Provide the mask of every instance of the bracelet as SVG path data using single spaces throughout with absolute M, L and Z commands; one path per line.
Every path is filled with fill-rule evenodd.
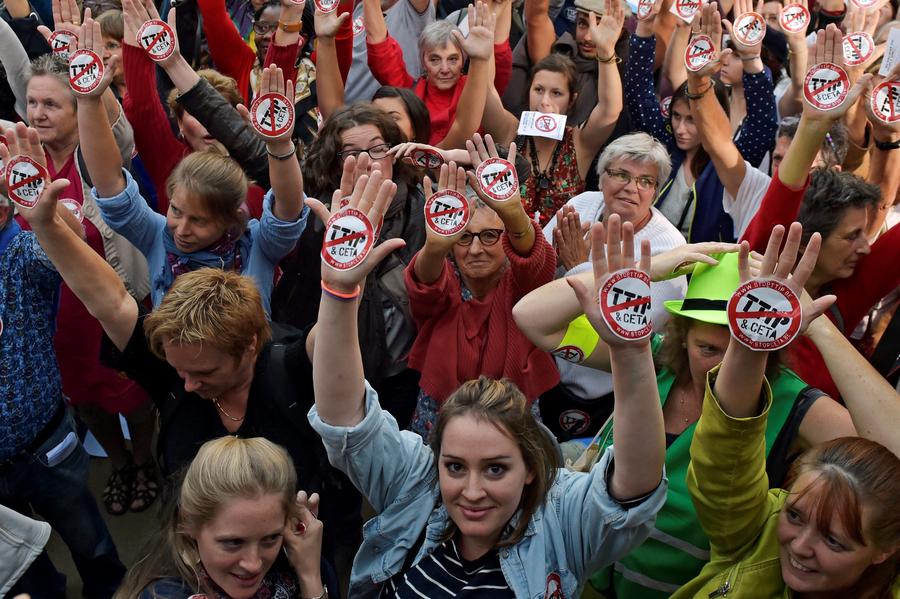
M 685 88 L 685 97 L 690 100 L 698 100 L 702 98 L 708 92 L 714 87 L 715 83 L 715 79 L 711 79 L 707 88 L 701 91 L 691 94 L 689 90 Z
M 618 64 L 622 62 L 622 60 L 615 52 L 608 58 L 602 58 L 597 54 L 596 59 L 598 62 L 606 64 L 614 62 Z
M 509 236 L 515 239 L 521 239 L 525 237 L 530 232 L 534 229 L 533 221 L 529 218 L 529 223 L 527 228 L 521 232 L 515 233 L 509 233 Z
M 273 153 L 269 150 L 268 145 L 266 147 L 266 151 L 269 156 L 276 160 L 280 161 L 284 161 L 288 160 L 292 158 L 296 158 L 296 148 L 295 144 L 291 141 L 291 150 L 287 153 L 283 155 L 277 155 Z
M 874 138 L 874 145 L 878 150 L 887 151 L 893 150 L 900 149 L 900 139 L 893 141 L 880 141 Z
M 291 33 L 300 32 L 302 29 L 302 20 L 292 23 L 285 23 L 279 19 L 277 25 L 278 29 L 282 31 L 287 33 Z
M 352 293 L 343 293 L 329 288 L 323 280 L 321 283 L 321 288 L 324 294 L 336 300 L 345 302 L 353 300 L 359 297 L 361 292 L 361 288 L 358 284 Z
M 323 584 L 323 593 L 315 597 L 306 598 L 304 597 L 300 597 L 300 599 L 327 599 L 328 597 L 328 593 L 327 586 Z
M 741 56 L 741 60 L 746 62 L 749 61 L 755 60 L 761 58 L 761 56 L 759 55 L 754 55 L 752 56 Z

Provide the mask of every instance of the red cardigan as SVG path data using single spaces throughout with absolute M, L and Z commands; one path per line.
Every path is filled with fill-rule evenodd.
M 552 280 L 556 266 L 556 253 L 542 235 L 538 234 L 530 256 L 519 256 L 512 248 L 505 233 L 502 242 L 509 264 L 497 287 L 484 298 L 462 302 L 460 280 L 451 261 L 446 259 L 440 276 L 431 286 L 417 281 L 414 270 L 418 253 L 406 268 L 405 277 L 411 312 L 419 331 L 409 356 L 409 365 L 422 373 L 420 388 L 440 404 L 464 382 L 482 376 L 512 379 L 530 402 L 559 383 L 559 373 L 550 355 L 536 348 L 517 327 L 512 316 L 512 307 L 527 293 Z
M 861 257 L 852 276 L 848 278 L 832 281 L 824 292 L 835 294 L 837 298 L 835 306 L 843 322 L 842 331 L 848 338 L 860 321 L 876 303 L 893 290 L 900 282 L 900 270 L 897 266 L 897 258 L 900 254 L 900 227 L 893 227 L 872 245 L 870 254 Z M 790 189 L 781 182 L 776 171 L 758 212 L 744 234 L 743 239 L 749 242 L 752 250 L 764 252 L 772 229 L 777 223 L 788 227 L 798 214 L 809 180 L 798 190 Z M 789 365 L 806 382 L 837 398 L 839 393 L 819 352 L 807 337 L 802 337 L 793 343 L 789 351 Z M 830 310 L 827 314 L 834 322 L 837 318 Z
M 384 41 L 374 44 L 367 42 L 368 64 L 372 74 L 381 84 L 399 87 L 413 87 L 417 96 L 423 100 L 428 109 L 432 124 L 429 145 L 436 145 L 445 138 L 454 120 L 460 96 L 467 80 L 463 74 L 453 89 L 445 91 L 439 90 L 433 86 L 423 77 L 416 81 L 408 74 L 399 43 L 389 35 Z M 501 96 L 509 82 L 512 69 L 512 55 L 508 41 L 494 46 L 496 69 L 494 84 Z

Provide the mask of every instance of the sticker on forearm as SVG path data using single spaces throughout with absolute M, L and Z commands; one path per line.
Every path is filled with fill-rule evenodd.
M 50 35 L 48 42 L 54 54 L 58 54 L 64 58 L 68 59 L 69 55 L 75 51 L 78 41 L 78 37 L 76 33 L 66 29 L 58 29 Z
M 815 108 L 824 111 L 832 110 L 840 106 L 848 96 L 850 89 L 849 78 L 844 68 L 832 63 L 824 62 L 813 66 L 807 73 L 804 84 L 804 95 L 807 102 Z
M 19 155 L 11 159 L 6 169 L 6 181 L 9 198 L 20 207 L 29 209 L 35 206 L 43 190 L 48 178 L 48 174 L 45 168 L 28 156 Z
M 649 336 L 652 331 L 650 316 L 651 301 L 649 275 L 636 269 L 631 268 L 617 271 L 611 275 L 600 290 L 599 299 L 602 317 L 609 328 L 618 337 L 628 340 L 638 340 Z
M 265 137 L 274 139 L 282 136 L 294 126 L 295 112 L 293 105 L 286 96 L 276 93 L 268 93 L 257 97 L 251 105 L 250 110 L 251 122 L 255 130 Z
M 323 260 L 330 266 L 338 270 L 349 270 L 361 264 L 374 245 L 375 235 L 372 224 L 364 213 L 353 208 L 348 208 L 333 215 L 326 224 L 325 231 L 325 237 L 321 254 Z
M 732 29 L 733 34 L 736 41 L 746 46 L 754 46 L 760 44 L 765 36 L 766 30 L 766 26 L 764 18 L 758 13 L 754 12 L 748 12 L 740 15 L 736 20 Z
M 442 236 L 452 236 L 461 231 L 467 226 L 470 215 L 468 200 L 461 193 L 451 190 L 443 190 L 432 195 L 425 203 L 425 209 L 426 225 L 434 232 Z
M 501 158 L 489 158 L 480 164 L 476 171 L 476 178 L 481 189 L 487 196 L 497 201 L 504 201 L 513 197 L 517 192 L 519 185 L 515 168 L 509 161 Z
M 728 304 L 727 309 L 731 333 L 742 344 L 755 351 L 773 351 L 787 346 L 799 333 L 802 316 L 802 308 L 798 297 L 790 288 L 778 281 L 766 279 L 749 281 L 738 287 Z
M 104 67 L 101 59 L 97 54 L 90 50 L 86 49 L 80 49 L 70 55 L 69 68 L 69 79 L 71 88 L 78 94 L 88 94 L 95 90 L 100 85 L 104 72 Z
M 783 29 L 790 33 L 805 32 L 810 21 L 810 14 L 808 9 L 800 3 L 791 3 L 783 8 L 780 18 L 780 24 Z
M 871 108 L 874 115 L 880 120 L 886 123 L 895 123 L 900 120 L 900 82 L 896 81 L 884 81 L 873 89 L 871 97 Z
M 717 54 L 712 40 L 709 36 L 703 35 L 697 35 L 691 40 L 686 49 L 685 54 L 685 64 L 687 69 L 695 73 L 700 70 L 716 58 Z
M 846 66 L 854 66 L 859 65 L 867 61 L 872 55 L 875 48 L 875 44 L 873 38 L 866 32 L 859 31 L 847 34 L 843 39 L 843 52 Z
M 170 57 L 174 52 L 176 48 L 176 37 L 171 27 L 165 22 L 161 20 L 155 19 L 146 22 L 139 30 L 137 34 L 137 40 L 140 45 L 147 53 L 152 60 L 157 61 L 162 61 Z

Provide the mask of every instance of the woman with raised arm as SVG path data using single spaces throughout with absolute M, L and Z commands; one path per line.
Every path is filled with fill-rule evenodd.
M 870 438 L 839 438 L 806 451 L 794 463 L 784 489 L 770 489 L 765 471 L 764 432 L 772 404 L 772 392 L 765 375 L 769 353 L 749 348 L 732 336 L 721 366 L 709 373 L 702 414 L 693 438 L 687 482 L 700 523 L 710 539 L 710 560 L 697 577 L 677 592 L 673 597 L 762 597 L 807 596 L 883 598 L 898 595 L 895 583 L 900 545 L 900 513 L 896 509 L 896 498 L 900 490 L 900 459 L 878 442 L 896 444 L 897 430 L 888 431 L 888 439 L 876 434 Z M 739 263 L 742 282 L 773 280 L 799 298 L 814 267 L 822 239 L 816 232 L 807 240 L 804 254 L 795 267 L 803 227 L 794 222 L 780 251 L 785 231 L 780 225 L 773 230 L 757 277 L 751 277 L 748 258 L 749 244 L 742 244 Z M 834 296 L 824 296 L 803 305 L 800 329 L 823 313 L 834 300 Z
M 592 234 L 595 281 L 578 287 L 579 295 L 599 332 L 610 344 L 618 403 L 614 470 L 611 449 L 588 474 L 558 469 L 551 444 L 529 412 L 524 396 L 508 381 L 483 378 L 465 383 L 446 402 L 430 449 L 417 434 L 399 430 L 395 421 L 379 408 L 377 395 L 364 381 L 357 335 L 357 308 L 360 283 L 378 262 L 403 243 L 392 239 L 373 249 L 357 268 L 339 271 L 324 263 L 321 272 L 323 290 L 318 327 L 325 333 L 317 336 L 313 353 L 316 406 L 309 419 L 325 442 L 332 464 L 345 471 L 378 513 L 355 560 L 350 589 L 351 597 L 398 597 L 415 588 L 427 597 L 436 583 L 456 593 L 466 588 L 488 586 L 493 597 L 578 596 L 586 574 L 623 554 L 643 539 L 667 487 L 662 473 L 663 433 L 647 340 L 622 341 L 603 324 L 595 297 L 611 272 L 634 263 L 630 225 L 625 227 L 623 248 L 618 217 L 609 220 L 609 246 L 603 224 L 596 224 Z M 393 184 L 376 171 L 358 180 L 348 206 L 364 211 L 371 223 L 380 221 L 393 193 Z M 334 214 L 316 201 L 307 201 L 324 221 Z M 649 269 L 649 252 L 644 249 L 640 268 Z
M 591 43 L 596 47 L 598 68 L 597 89 L 598 101 L 583 126 L 566 126 L 562 139 L 518 134 L 520 120 L 503 107 L 496 89 L 489 90 L 483 126 L 499 143 L 506 145 L 514 141 L 531 163 L 532 176 L 521 183 L 521 193 L 527 214 L 536 217 L 542 228 L 568 200 L 584 191 L 591 164 L 613 131 L 622 111 L 622 89 L 615 50 L 624 21 L 624 6 L 617 0 L 606 0 L 606 13 L 601 17 L 588 11 Z M 572 60 L 561 54 L 550 54 L 532 66 L 529 90 L 529 111 L 569 115 L 578 97 L 576 66 Z

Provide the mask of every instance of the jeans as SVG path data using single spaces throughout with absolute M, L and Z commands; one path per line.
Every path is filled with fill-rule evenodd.
M 83 582 L 83 596 L 90 599 L 109 599 L 118 587 L 125 573 L 125 568 L 119 559 L 112 539 L 93 496 L 87 486 L 89 457 L 78 439 L 71 414 L 67 411 L 59 426 L 35 452 L 4 470 L 0 478 L 0 503 L 25 515 L 30 515 L 32 509 L 43 517 L 60 536 L 69 549 Z M 11 596 L 21 593 L 29 593 L 32 599 L 65 597 L 65 577 L 56 570 L 44 551 L 35 561 L 13 588 Z

